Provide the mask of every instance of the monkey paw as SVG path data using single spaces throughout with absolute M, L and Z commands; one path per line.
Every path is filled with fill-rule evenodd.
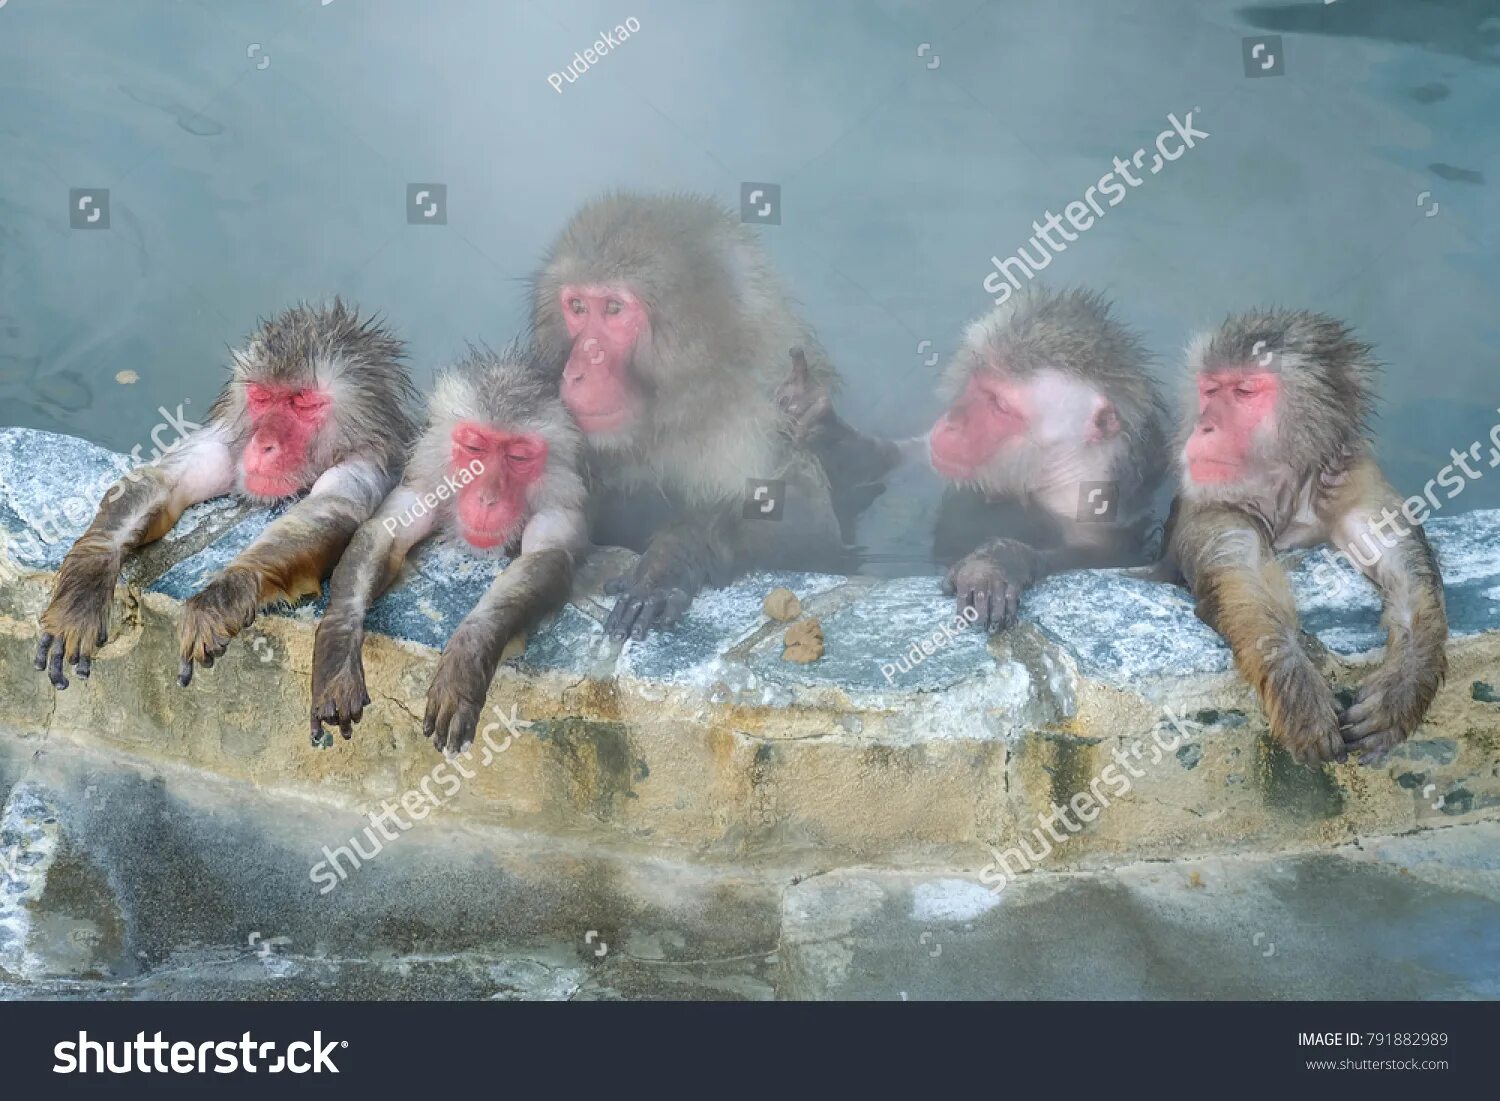
M 815 444 L 825 434 L 841 423 L 833 410 L 828 389 L 812 380 L 800 349 L 793 349 L 793 373 L 776 391 L 775 400 L 785 430 L 790 438 L 805 445 Z
M 1317 670 L 1309 663 L 1289 664 L 1273 674 L 1267 685 L 1268 708 L 1272 714 L 1272 735 L 1302 764 L 1315 768 L 1328 761 L 1345 759 L 1346 749 L 1331 691 Z
M 668 581 L 655 582 L 649 578 L 639 579 L 620 576 L 606 583 L 604 592 L 619 596 L 605 624 L 605 632 L 613 638 L 642 640 L 652 628 L 662 629 L 674 626 L 683 612 L 691 603 L 693 593 Z
M 71 552 L 61 566 L 50 603 L 40 618 L 41 629 L 33 667 L 45 671 L 55 688 L 63 690 L 70 686 L 63 669 L 64 661 L 73 666 L 76 676 L 86 680 L 90 675 L 93 655 L 107 642 L 109 610 L 118 571 L 117 561 L 113 555 L 77 555 Z
M 352 738 L 352 725 L 361 722 L 364 707 L 370 704 L 362 661 L 362 631 L 341 630 L 327 617 L 319 624 L 314 646 L 311 715 L 311 742 L 314 747 L 325 747 L 331 744 L 331 733 L 325 734 L 324 725 L 336 726 L 345 740 Z
M 179 631 L 180 657 L 179 684 L 185 687 L 192 682 L 194 662 L 209 669 L 239 632 L 254 622 L 260 602 L 259 576 L 249 571 L 230 568 L 185 603 Z
M 961 559 L 944 578 L 943 591 L 957 598 L 957 614 L 968 622 L 981 625 L 992 633 L 1012 626 L 1017 618 L 1019 602 L 1032 577 L 1028 562 L 1030 551 L 1022 544 L 1007 540 L 998 540 Z
M 1377 675 L 1360 687 L 1351 706 L 1340 716 L 1341 734 L 1345 748 L 1360 755 L 1360 765 L 1371 766 L 1381 763 L 1390 750 L 1405 741 L 1420 724 L 1430 698 L 1423 700 L 1417 685 L 1405 682 L 1398 678 L 1385 678 Z
M 435 748 L 446 754 L 462 753 L 473 742 L 492 674 L 487 675 L 474 655 L 475 649 L 465 645 L 455 645 L 460 637 L 456 635 L 444 652 L 428 692 L 423 725 L 423 735 L 432 739 Z

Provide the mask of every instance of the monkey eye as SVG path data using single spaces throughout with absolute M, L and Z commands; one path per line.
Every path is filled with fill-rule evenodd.
M 579 315 L 583 314 L 586 310 L 585 304 L 581 298 L 576 297 L 569 300 L 569 307 L 574 314 Z
M 605 311 L 607 315 L 616 315 L 622 312 L 623 305 L 618 299 L 609 299 L 606 304 Z
M 311 389 L 304 389 L 295 392 L 291 397 L 291 404 L 295 410 L 303 412 L 315 411 L 325 406 L 328 402 L 328 397 L 319 391 Z
M 1243 384 L 1235 387 L 1235 391 L 1236 395 L 1247 398 L 1253 396 L 1258 390 L 1253 386 Z

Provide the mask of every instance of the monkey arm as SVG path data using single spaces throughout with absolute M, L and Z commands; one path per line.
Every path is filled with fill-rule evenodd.
M 60 566 L 49 605 L 41 616 L 41 632 L 34 667 L 46 670 L 56 689 L 69 687 L 63 668 L 64 660 L 75 666 L 77 676 L 88 679 L 93 655 L 107 640 L 109 604 L 126 554 L 137 547 L 156 540 L 168 533 L 188 506 L 230 492 L 235 486 L 235 463 L 226 432 L 214 425 L 189 435 L 158 462 L 129 472 L 108 490 L 90 526 L 70 550 Z
M 311 740 L 315 746 L 325 745 L 324 724 L 337 726 L 345 739 L 352 737 L 352 724 L 358 723 L 369 700 L 362 661 L 365 617 L 372 602 L 395 581 L 411 549 L 431 535 L 436 522 L 436 509 L 421 507 L 425 487 L 402 484 L 389 494 L 374 516 L 359 526 L 331 576 L 329 604 L 318 624 L 314 642 L 311 707 Z
M 1400 518 L 1402 502 L 1371 463 L 1352 473 L 1350 491 L 1343 496 L 1354 498 L 1332 525 L 1331 539 L 1337 548 L 1351 559 L 1380 591 L 1387 639 L 1385 655 L 1378 670 L 1359 689 L 1353 704 L 1341 717 L 1344 739 L 1349 749 L 1363 752 L 1362 763 L 1375 763 L 1418 728 L 1447 672 L 1446 645 L 1448 630 L 1441 576 L 1436 558 L 1421 526 L 1406 526 Z
M 1301 644 L 1298 617 L 1288 581 L 1263 527 L 1247 515 L 1231 508 L 1183 506 L 1174 527 L 1171 550 L 1194 596 L 1198 616 L 1223 637 L 1232 650 L 1236 666 L 1255 689 L 1266 711 L 1272 735 L 1303 764 L 1343 758 L 1345 750 L 1331 691 Z
M 331 467 L 318 478 L 307 495 L 271 525 L 219 575 L 186 603 L 179 630 L 180 666 L 179 684 L 190 685 L 195 661 L 208 669 L 239 632 L 252 623 L 260 607 L 279 600 L 294 601 L 317 593 L 358 527 L 374 512 L 390 489 L 392 478 L 379 462 L 361 455 Z
M 523 530 L 521 554 L 511 561 L 456 630 L 445 647 L 428 693 L 422 731 L 441 752 L 459 753 L 473 742 L 488 691 L 507 643 L 564 603 L 572 587 L 574 556 L 588 543 L 585 518 L 567 509 L 538 512 Z

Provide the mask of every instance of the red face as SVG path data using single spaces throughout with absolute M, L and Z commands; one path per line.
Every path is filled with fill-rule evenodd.
M 1249 474 L 1255 433 L 1271 430 L 1281 379 L 1274 373 L 1245 367 L 1203 372 L 1198 377 L 1199 411 L 1194 430 L 1187 443 L 1185 453 L 1188 477 L 1197 484 L 1223 484 L 1241 480 Z
M 1025 389 L 991 370 L 978 370 L 971 375 L 963 392 L 937 422 L 929 437 L 930 457 L 933 468 L 944 477 L 959 481 L 971 478 L 1004 447 L 1023 438 L 1030 420 L 1030 393 Z
M 473 546 L 484 549 L 504 545 L 525 516 L 527 490 L 545 472 L 548 450 L 547 442 L 538 435 L 506 433 L 476 422 L 461 422 L 453 430 L 449 473 L 461 482 L 460 472 L 467 470 L 472 479 L 458 490 L 457 515 L 462 536 Z
M 313 441 L 332 410 L 332 396 L 323 390 L 252 382 L 246 386 L 246 401 L 253 432 L 242 459 L 245 487 L 250 493 L 264 497 L 282 497 L 296 492 L 302 487 Z
M 565 404 L 585 433 L 610 433 L 627 427 L 639 413 L 642 398 L 630 370 L 636 341 L 650 333 L 648 310 L 638 298 L 622 287 L 569 284 L 560 289 L 560 303 L 567 330 L 574 343 L 563 373 L 561 395 Z

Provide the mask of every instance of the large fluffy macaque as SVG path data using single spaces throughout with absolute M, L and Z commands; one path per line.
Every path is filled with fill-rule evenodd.
M 554 382 L 538 369 L 532 350 L 514 347 L 501 354 L 476 348 L 438 380 L 430 401 L 426 428 L 414 447 L 404 480 L 355 535 L 333 575 L 329 605 L 315 635 L 311 714 L 312 742 L 323 743 L 325 723 L 349 738 L 368 704 L 362 660 L 365 615 L 372 601 L 395 580 L 410 549 L 439 533 L 474 553 L 510 555 L 512 560 L 449 639 L 428 693 L 423 732 L 443 752 L 459 752 L 472 742 L 485 699 L 506 643 L 564 602 L 571 588 L 574 557 L 588 546 L 580 434 L 559 400 Z
M 672 625 L 703 584 L 721 584 L 747 567 L 825 567 L 841 558 L 842 544 L 824 476 L 816 461 L 779 432 L 774 394 L 792 345 L 807 348 L 818 383 L 831 387 L 836 379 L 804 322 L 797 316 L 752 233 L 717 203 L 703 197 L 616 194 L 582 207 L 555 242 L 534 282 L 534 331 L 544 362 L 560 376 L 561 396 L 587 438 L 593 539 L 643 551 L 634 573 L 607 586 L 619 596 L 605 627 L 615 637 L 643 638 L 651 628 Z M 743 519 L 747 481 L 785 481 L 787 496 L 776 504 L 775 520 Z
M 109 607 L 125 554 L 168 533 L 187 506 L 229 493 L 263 505 L 308 492 L 185 606 L 180 627 L 180 684 L 190 684 L 195 662 L 208 668 L 266 604 L 316 593 L 356 528 L 373 512 L 395 482 L 415 427 L 408 409 L 416 397 L 403 362 L 403 344 L 379 323 L 336 300 L 330 307 L 296 306 L 263 323 L 243 348 L 232 352 L 232 376 L 211 408 L 207 425 L 183 439 L 155 463 L 132 471 L 107 491 L 93 522 L 61 563 L 51 601 L 41 617 L 42 632 L 35 661 L 58 689 L 66 689 L 65 660 L 82 679 L 90 676 L 94 654 L 107 640 Z
M 945 590 L 956 596 L 959 613 L 996 631 L 1014 622 L 1023 590 L 1051 573 L 1069 569 L 1127 565 L 1144 561 L 1152 497 L 1167 467 L 1166 415 L 1138 338 L 1114 317 L 1102 296 L 1084 291 L 1050 292 L 1035 286 L 969 327 L 962 347 L 945 370 L 943 387 L 950 404 L 922 442 L 931 467 L 950 484 L 940 510 L 935 541 L 938 561 L 955 563 L 945 577 Z M 871 438 L 849 427 L 832 410 L 826 394 L 795 368 L 779 399 L 794 436 L 809 442 L 840 492 L 847 484 L 874 484 L 912 451 L 909 444 Z
M 1336 319 L 1306 312 L 1271 310 L 1239 315 L 1192 344 L 1187 357 L 1196 388 L 1196 414 L 1188 421 L 1181 447 L 1182 479 L 1168 534 L 1168 554 L 1196 597 L 1198 614 L 1230 643 L 1239 670 L 1254 685 L 1266 710 L 1273 736 L 1305 764 L 1341 758 L 1350 750 L 1362 752 L 1365 764 L 1378 760 L 1419 726 L 1446 672 L 1447 621 L 1438 565 L 1420 524 L 1400 522 L 1403 500 L 1387 485 L 1368 443 L 1369 388 L 1375 368 L 1370 349 Z M 1382 594 L 1387 645 L 1383 662 L 1343 714 L 1302 644 L 1294 601 L 1275 551 L 1331 543 L 1357 563 Z

